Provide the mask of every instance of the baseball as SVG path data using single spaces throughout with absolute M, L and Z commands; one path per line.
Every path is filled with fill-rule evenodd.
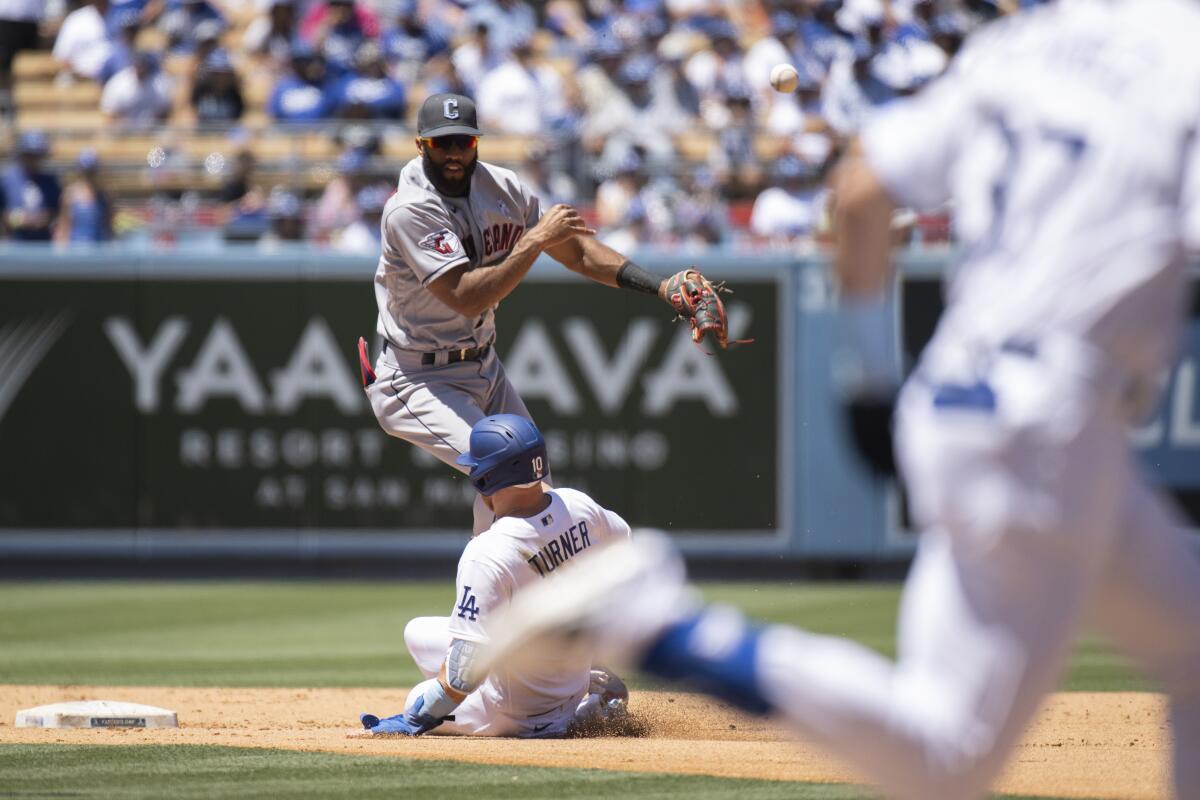
M 799 82 L 799 77 L 798 72 L 795 67 L 790 64 L 785 63 L 781 63 L 772 68 L 770 75 L 770 83 L 775 90 L 784 93 L 792 93 L 797 89 Z

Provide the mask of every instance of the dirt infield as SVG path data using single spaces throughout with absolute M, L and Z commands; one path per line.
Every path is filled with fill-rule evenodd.
M 391 738 L 371 739 L 354 736 L 359 711 L 394 712 L 401 710 L 406 690 L 350 689 L 275 689 L 147 687 L 15 686 L 0 686 L 0 744 L 23 743 L 119 744 L 205 744 L 467 761 L 484 763 L 703 774 L 742 778 L 829 782 L 854 781 L 852 773 L 812 747 L 797 741 L 779 724 L 746 717 L 702 697 L 678 693 L 634 692 L 630 707 L 647 725 L 645 737 L 550 740 L 454 739 L 432 736 L 414 740 Z M 998 791 L 1068 797 L 1118 798 L 1133 800 L 1169 797 L 1169 743 L 1162 697 L 1139 693 L 1072 693 L 1055 695 L 1048 701 L 996 787 Z M 165 730 L 50 730 L 14 728 L 17 710 L 55 702 L 104 699 L 137 702 L 177 710 L 181 728 Z

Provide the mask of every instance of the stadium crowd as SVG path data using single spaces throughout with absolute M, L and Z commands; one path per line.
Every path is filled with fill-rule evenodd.
M 3 175 L 3 234 L 10 239 L 83 243 L 196 226 L 227 241 L 309 241 L 364 254 L 378 247 L 380 213 L 400 166 L 412 153 L 412 116 L 422 96 L 451 90 L 475 97 L 485 132 L 480 157 L 514 167 L 547 203 L 568 202 L 581 206 L 618 250 L 644 246 L 819 247 L 829 227 L 824 176 L 839 148 L 873 109 L 916 90 L 943 71 L 973 27 L 1033 3 L 1026 0 L 578 0 L 266 0 L 0 0 L 0 113 L 7 122 L 10 162 Z M 120 161 L 97 147 L 61 148 L 53 114 L 40 129 L 26 122 L 14 62 L 36 50 L 50 51 L 54 91 L 95 86 L 98 135 L 155 137 L 144 158 Z M 289 151 L 265 164 L 257 140 L 298 131 L 324 136 L 330 146 L 318 156 Z M 188 184 L 189 157 L 178 144 L 201 131 L 224 142 L 202 161 L 201 179 Z M 946 239 L 945 218 L 899 220 L 903 233 L 925 241 Z M 767 82 L 770 68 L 781 61 L 796 64 L 801 78 L 794 94 L 776 93 Z

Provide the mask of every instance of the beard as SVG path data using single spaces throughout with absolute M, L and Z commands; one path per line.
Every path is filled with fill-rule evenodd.
M 463 177 L 454 179 L 447 178 L 437 166 L 426 156 L 421 156 L 423 172 L 440 194 L 451 197 L 462 197 L 469 194 L 472 177 L 478 162 L 477 158 L 472 159 L 469 163 L 463 163 Z

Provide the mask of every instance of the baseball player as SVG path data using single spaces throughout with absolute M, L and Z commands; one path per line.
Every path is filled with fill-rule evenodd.
M 898 402 L 895 445 L 921 535 L 900 610 L 896 663 L 852 642 L 781 628 L 755 629 L 730 609 L 703 608 L 683 589 L 681 564 L 663 540 L 615 548 L 582 566 L 567 604 L 538 608 L 539 590 L 514 599 L 512 620 L 495 628 L 497 664 L 550 643 L 588 642 L 605 658 L 634 663 L 659 676 L 691 679 L 752 709 L 777 712 L 898 798 L 981 798 L 1066 663 L 1073 636 L 1086 619 L 1102 628 L 1169 693 L 1176 789 L 1181 799 L 1200 796 L 1200 563 L 1163 499 L 1144 482 L 1127 440 L 1132 421 L 1167 369 L 1183 316 L 1186 252 L 1200 243 L 1200 5 L 1188 0 L 1075 0 L 1041 7 L 982 29 L 948 73 L 915 98 L 880 112 L 849 152 L 836 180 L 839 239 L 835 260 L 847 344 L 857 352 L 863 380 L 880 386 L 892 378 L 887 307 L 889 222 L 896 204 L 928 209 L 953 201 L 964 250 L 948 287 L 948 308 Z
M 547 253 L 570 269 L 600 283 L 659 296 L 691 324 L 696 342 L 710 331 L 721 346 L 726 344 L 726 319 L 716 288 L 694 270 L 684 270 L 667 279 L 656 277 L 598 241 L 574 208 L 559 204 L 543 213 L 535 196 L 511 171 L 477 160 L 479 132 L 474 102 L 460 94 L 435 94 L 423 102 L 418 118 L 417 156 L 401 169 L 398 189 L 383 209 L 382 251 L 375 277 L 378 325 L 384 346 L 372 370 L 362 341 L 358 348 L 368 397 L 385 432 L 419 446 L 452 467 L 466 448 L 471 425 L 488 414 L 507 413 L 530 416 L 493 351 L 495 306 L 515 288 L 541 253 Z M 494 518 L 482 494 L 474 506 L 474 533 L 485 530 Z
M 419 735 L 436 728 L 442 734 L 533 737 L 563 736 L 573 726 L 605 721 L 626 713 L 627 691 L 620 679 L 605 669 L 593 669 L 590 653 L 552 654 L 523 670 L 488 672 L 478 669 L 476 653 L 487 641 L 490 622 L 519 588 L 540 581 L 568 565 L 590 558 L 606 544 L 628 538 L 631 529 L 623 519 L 581 492 L 569 489 L 546 490 L 542 482 L 549 470 L 544 439 L 534 424 L 522 415 L 502 414 L 484 417 L 471 428 L 469 447 L 457 460 L 481 494 L 492 499 L 497 518 L 491 528 L 470 541 L 460 558 L 454 606 L 449 617 L 422 617 L 411 620 L 404 631 L 407 648 L 426 679 L 410 691 L 404 713 L 382 719 L 366 713 L 360 717 L 365 728 L 373 733 Z M 569 581 L 561 587 L 570 592 Z

